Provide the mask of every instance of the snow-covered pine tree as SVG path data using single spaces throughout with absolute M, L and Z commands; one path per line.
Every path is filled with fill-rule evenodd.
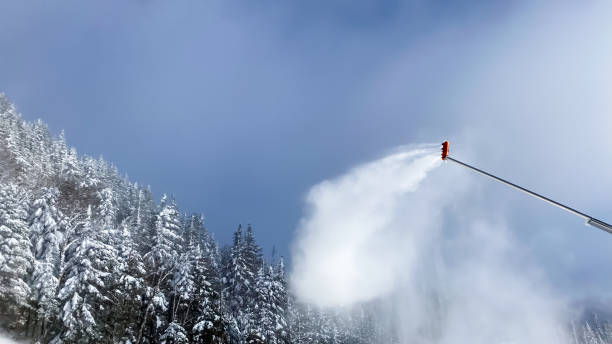
M 329 313 L 315 308 L 311 305 L 296 302 L 295 297 L 290 298 L 289 324 L 291 335 L 291 343 L 298 344 L 317 343 L 325 344 L 332 343 L 336 343 L 335 326 L 332 318 Z
M 25 321 L 24 313 L 27 309 L 31 291 L 27 281 L 32 268 L 33 258 L 27 220 L 27 203 L 25 199 L 26 191 L 14 184 L 0 184 L 0 312 L 13 315 L 9 327 L 18 331 L 24 331 Z
M 34 201 L 30 207 L 30 236 L 34 251 L 34 266 L 30 281 L 31 295 L 31 306 L 33 313 L 28 317 L 31 324 L 31 335 L 35 338 L 45 338 L 48 330 L 47 326 L 58 313 L 56 296 L 58 285 L 58 279 L 60 256 L 60 247 L 64 239 L 61 229 L 58 224 L 63 216 L 55 206 L 58 195 L 57 188 L 44 188 L 42 192 L 42 196 Z
M 150 247 L 150 243 L 146 240 L 150 238 L 150 229 L 154 224 L 157 213 L 150 189 L 140 187 L 137 183 L 131 184 L 129 195 L 130 219 L 133 238 L 139 250 L 144 254 Z
M 56 177 L 56 183 L 61 184 L 65 182 L 71 183 L 77 180 L 81 176 L 80 165 L 77 153 L 74 148 L 69 148 L 67 144 L 64 131 L 61 131 L 59 138 L 52 142 L 51 160 Z
M 27 181 L 31 186 L 36 187 L 46 185 L 50 181 L 54 175 L 54 169 L 51 160 L 51 137 L 47 125 L 39 119 L 30 126 L 31 134 L 28 136 L 30 140 L 29 145 L 31 152 L 35 157 L 36 163 L 28 165 L 30 166 L 28 173 L 32 178 Z
M 228 342 L 228 337 L 226 333 L 226 326 L 222 312 L 222 308 L 220 295 L 216 288 L 219 286 L 216 270 L 211 266 L 210 256 L 206 248 L 202 250 L 196 245 L 197 252 L 194 255 L 196 258 L 194 266 L 195 284 L 195 290 L 194 297 L 197 307 L 195 311 L 195 320 L 192 327 L 192 338 L 195 343 L 222 344 Z
M 288 286 L 285 273 L 285 267 L 284 258 L 282 255 L 273 274 L 273 292 L 275 295 L 276 322 L 274 331 L 279 343 L 290 343 L 290 330 L 288 322 L 288 311 L 289 305 Z
M 262 251 L 261 247 L 257 244 L 252 227 L 249 223 L 247 229 L 244 240 L 244 259 L 248 269 L 251 273 L 252 278 L 250 281 L 253 286 L 255 282 L 255 277 L 258 272 L 263 266 L 263 260 Z
M 107 187 L 100 191 L 98 197 L 100 200 L 97 210 L 98 216 L 103 227 L 109 230 L 114 226 L 117 214 L 117 209 L 116 200 L 112 189 Z
M 289 343 L 288 327 L 285 315 L 287 307 L 287 295 L 284 280 L 284 269 L 282 260 L 275 272 L 271 265 L 266 268 L 261 268 L 257 276 L 256 289 L 255 287 L 256 299 L 253 308 L 253 322 L 250 327 L 249 338 L 248 343 L 267 343 L 274 344 Z
M 612 323 L 611 325 L 610 321 L 605 321 L 603 325 L 603 329 L 604 333 L 603 338 L 606 343 L 612 343 Z
M 154 223 L 153 230 L 149 232 L 148 238 L 150 250 L 142 257 L 149 272 L 147 280 L 148 286 L 146 293 L 147 302 L 139 332 L 138 341 L 145 335 L 155 341 L 161 335 L 166 327 L 168 316 L 169 296 L 171 289 L 170 284 L 182 243 L 180 215 L 173 199 L 168 205 L 164 194 L 159 212 Z M 145 332 L 148 323 L 148 330 Z
M 59 189 L 60 195 L 58 202 L 58 207 L 68 216 L 72 217 L 78 215 L 84 216 L 85 211 L 90 204 L 94 204 L 93 195 L 93 190 L 88 190 L 79 186 L 83 177 L 81 167 L 81 162 L 78 157 L 76 150 L 73 148 L 68 150 L 63 131 L 59 139 L 53 142 L 52 161 L 54 168 L 54 175 L 52 179 L 52 184 Z
M 605 343 L 604 339 L 605 335 L 604 325 L 602 323 L 600 319 L 598 313 L 594 312 L 593 311 L 591 319 L 592 325 L 592 329 L 597 339 L 598 343 Z
M 109 301 L 105 288 L 105 281 L 110 274 L 110 269 L 115 266 L 117 254 L 115 248 L 99 240 L 99 228 L 91 217 L 91 208 L 88 212 L 88 218 L 78 233 L 79 240 L 75 244 L 74 249 L 67 265 L 68 276 L 58 294 L 58 298 L 62 304 L 60 316 L 64 327 L 53 341 L 60 342 L 99 343 L 102 337 L 104 324 L 99 323 L 101 313 L 105 310 L 104 306 Z
M 226 326 L 225 330 L 229 339 L 228 344 L 241 344 L 245 343 L 245 340 L 243 334 L 240 329 L 238 323 L 237 319 L 230 313 L 224 313 L 224 317 L 223 321 Z
M 82 162 L 82 169 L 83 177 L 79 186 L 80 188 L 85 189 L 94 189 L 100 185 L 102 181 L 98 172 L 98 162 L 97 160 L 87 156 L 85 156 Z
M 221 251 L 218 243 L 215 238 L 213 233 L 205 230 L 206 232 L 206 239 L 203 245 L 206 249 L 208 253 L 207 252 L 210 262 L 211 266 L 215 271 L 215 276 L 220 282 L 221 274 L 221 270 L 223 265 L 221 261 L 222 260 L 221 255 Z
M 220 292 L 221 285 L 220 281 L 216 255 L 217 245 L 211 248 L 212 244 L 206 230 L 203 225 L 203 220 L 202 216 L 192 215 L 190 227 L 191 239 L 195 244 L 190 244 L 191 256 L 193 260 L 194 290 L 193 300 L 196 306 L 193 313 L 193 321 L 185 320 L 185 328 L 191 328 L 191 337 L 193 342 L 200 343 L 220 344 L 229 342 L 226 332 L 226 326 L 222 312 L 222 302 Z
M 331 313 L 333 311 L 328 309 L 318 310 L 318 316 L 314 317 L 317 322 L 314 328 L 314 334 L 317 339 L 317 342 L 322 343 L 339 343 L 339 330 L 335 320 L 335 314 Z
M 223 265 L 221 261 L 221 254 L 219 246 L 214 237 L 213 233 L 207 231 L 204 225 L 204 218 L 201 214 L 196 221 L 196 227 L 198 235 L 200 241 L 200 245 L 207 272 L 206 274 L 208 282 L 212 284 L 212 289 L 219 291 L 219 298 L 221 298 L 221 292 L 223 288 L 222 277 L 222 269 Z
M 131 225 L 134 221 L 127 219 L 122 222 L 116 244 L 118 256 L 118 261 L 117 268 L 114 272 L 112 293 L 114 301 L 112 317 L 113 324 L 112 331 L 113 342 L 118 343 L 135 343 L 138 335 L 138 311 L 134 311 L 143 308 L 143 295 L 145 287 L 144 277 L 146 272 L 142 257 L 133 238 Z
M 240 224 L 234 234 L 234 242 L 230 254 L 230 258 L 227 262 L 228 265 L 224 268 L 224 279 L 225 283 L 223 296 L 226 301 L 229 311 L 237 323 L 238 331 L 244 336 L 248 332 L 247 328 L 251 322 L 251 312 L 249 308 L 253 304 L 256 271 L 252 271 L 253 264 L 247 257 L 246 242 Z
M 129 207 L 129 216 L 132 222 L 132 227 L 137 228 L 142 224 L 141 210 L 142 206 L 143 196 L 143 192 L 138 183 L 133 183 L 128 185 L 128 198 L 126 202 L 125 206 Z
M 178 263 L 175 267 L 173 277 L 171 284 L 172 288 L 171 293 L 171 300 L 170 321 L 178 324 L 182 326 L 189 320 L 190 307 L 194 299 L 196 290 L 195 283 L 194 266 L 196 262 L 201 256 L 199 246 L 196 242 L 191 241 L 188 247 L 188 251 L 180 255 Z
M 29 153 L 25 148 L 25 143 L 27 128 L 21 117 L 17 112 L 15 107 L 4 95 L 0 93 L 0 183 L 16 182 L 20 185 L 26 185 L 27 177 L 26 172 L 29 168 L 31 160 Z
M 207 283 L 212 285 L 213 289 L 221 291 L 222 287 L 220 267 L 221 266 L 220 259 L 221 261 L 218 245 L 211 233 L 208 232 L 204 226 L 204 219 L 202 215 L 193 214 L 190 218 L 190 222 L 187 228 L 184 232 L 185 242 L 191 242 L 192 239 L 197 245 L 200 251 L 201 256 L 198 260 L 197 266 L 202 266 L 206 272 L 202 272 L 196 273 L 196 277 L 200 274 L 205 273 Z M 196 282 L 198 281 L 197 277 Z
M 192 214 L 188 216 L 185 216 L 185 220 L 184 229 L 182 233 L 184 242 L 187 243 L 195 243 L 202 247 L 208 244 L 208 234 L 204 226 L 204 220 L 203 215 Z
M 156 218 L 154 227 L 150 237 L 150 251 L 145 254 L 144 259 L 149 268 L 160 270 L 166 274 L 173 268 L 176 262 L 177 254 L 180 250 L 182 239 L 180 235 L 180 214 L 173 200 L 170 204 L 166 204 L 166 195 L 162 199 L 162 207 Z
M 288 302 L 288 309 L 287 313 L 288 321 L 289 331 L 291 335 L 291 339 L 292 343 L 297 344 L 302 344 L 306 342 L 308 320 L 307 316 L 306 311 L 303 306 L 298 303 L 295 296 L 289 293 Z
M 214 289 L 212 284 L 207 281 L 203 273 L 197 280 L 197 307 L 195 323 L 192 328 L 192 337 L 194 343 L 219 344 L 228 343 L 229 339 L 227 328 L 226 319 L 222 313 L 222 306 L 218 291 Z M 203 270 L 200 268 L 196 268 L 196 271 Z
M 175 322 L 171 322 L 161 336 L 160 339 L 161 344 L 186 344 L 190 342 L 186 332 L 184 328 L 179 324 Z
M 250 317 L 250 322 L 246 328 L 247 334 L 246 342 L 250 344 L 276 343 L 273 334 L 274 314 L 273 303 L 270 299 L 273 297 L 271 289 L 272 279 L 270 273 L 264 271 L 264 267 L 261 267 L 256 277 L 256 282 L 254 290 L 255 297 L 252 304 L 252 308 L 249 309 L 252 313 Z
M 582 338 L 584 342 L 584 344 L 601 344 L 597 337 L 597 336 L 588 322 L 585 322 L 585 324 L 583 328 L 583 334 Z
M 224 291 L 223 289 L 224 298 L 228 303 L 230 310 L 232 314 L 238 313 L 244 304 L 245 304 L 243 295 L 245 290 L 249 283 L 247 275 L 249 274 L 246 263 L 245 264 L 242 226 L 239 225 L 233 236 L 233 244 L 230 250 L 226 250 L 225 253 L 230 253 L 224 255 L 224 263 L 226 264 L 223 269 Z

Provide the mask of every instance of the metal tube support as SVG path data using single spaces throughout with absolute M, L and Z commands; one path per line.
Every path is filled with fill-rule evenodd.
M 519 190 L 527 194 L 545 201 L 551 204 L 585 219 L 587 224 L 591 226 L 602 230 L 612 234 L 612 225 L 606 223 L 600 220 L 594 218 L 584 213 L 555 201 L 549 198 L 534 192 L 484 171 L 448 156 L 446 156 L 444 160 L 449 160 L 455 163 L 468 168 L 495 180 Z
M 608 224 L 599 220 L 592 218 L 591 218 L 587 220 L 587 224 L 589 224 L 589 225 L 600 229 L 612 234 L 612 226 L 611 226 Z

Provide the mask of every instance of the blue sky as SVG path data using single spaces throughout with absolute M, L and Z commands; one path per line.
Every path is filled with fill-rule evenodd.
M 140 0 L 97 3 L 66 1 L 58 5 L 43 1 L 1 3 L 0 40 L 0 88 L 17 106 L 26 119 L 42 118 L 56 134 L 63 128 L 70 143 L 82 153 L 105 156 L 135 181 L 151 185 L 158 197 L 164 192 L 174 194 L 183 210 L 204 212 L 209 229 L 223 242 L 228 242 L 237 223 L 252 223 L 267 253 L 274 244 L 285 256 L 302 212 L 302 200 L 310 185 L 339 174 L 358 163 L 377 157 L 399 145 L 452 139 L 457 156 L 476 163 L 601 218 L 612 220 L 610 193 L 612 182 L 610 156 L 612 116 L 609 98 L 612 52 L 605 38 L 612 34 L 612 27 L 603 14 L 611 8 L 606 3 L 535 5 L 521 2 L 451 1 L 311 1 L 302 3 L 270 0 L 254 2 L 198 1 L 165 2 Z M 612 239 L 593 231 L 584 231 L 580 221 L 482 180 L 478 190 L 484 203 L 503 214 L 552 279 L 571 289 L 600 295 L 610 281 Z

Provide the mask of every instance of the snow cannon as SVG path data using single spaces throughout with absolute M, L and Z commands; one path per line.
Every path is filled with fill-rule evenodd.
M 447 158 L 449 151 L 449 143 L 448 141 L 444 141 L 442 144 L 442 150 L 441 148 L 442 153 L 441 156 L 442 160 L 445 160 Z
M 542 195 L 508 181 L 458 160 L 449 156 L 448 157 L 449 149 L 449 141 L 442 142 L 442 160 L 451 161 L 457 164 L 457 165 L 465 167 L 501 183 L 516 189 L 536 198 L 540 199 L 582 218 L 586 220 L 586 224 L 612 234 L 612 225 L 597 219 L 584 213 L 560 203 Z

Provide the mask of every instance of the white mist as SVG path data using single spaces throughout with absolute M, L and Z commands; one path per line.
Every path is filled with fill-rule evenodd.
M 294 247 L 292 286 L 300 299 L 322 306 L 341 306 L 362 301 L 367 301 L 389 292 L 394 286 L 401 269 L 405 269 L 411 250 L 400 251 L 387 249 L 389 242 L 393 242 L 396 231 L 395 214 L 404 210 L 398 208 L 399 203 L 407 193 L 414 192 L 430 170 L 442 163 L 439 154 L 431 149 L 422 148 L 400 151 L 376 161 L 359 166 L 337 179 L 322 182 L 311 189 L 307 197 L 307 215 L 302 219 L 298 232 L 299 237 Z M 408 228 L 402 228 L 406 233 L 415 232 Z
M 312 187 L 306 198 L 306 211 L 300 223 L 293 249 L 293 270 L 291 276 L 291 287 L 299 300 L 322 307 L 346 308 L 364 302 L 378 302 L 380 311 L 379 318 L 389 323 L 402 343 L 565 343 L 564 322 L 564 301 L 552 293 L 549 283 L 532 263 L 503 221 L 497 206 L 484 203 L 478 198 L 480 184 L 473 183 L 475 176 L 453 165 L 435 169 L 442 164 L 438 149 L 420 147 L 400 150 L 386 157 L 355 167 L 343 175 Z

